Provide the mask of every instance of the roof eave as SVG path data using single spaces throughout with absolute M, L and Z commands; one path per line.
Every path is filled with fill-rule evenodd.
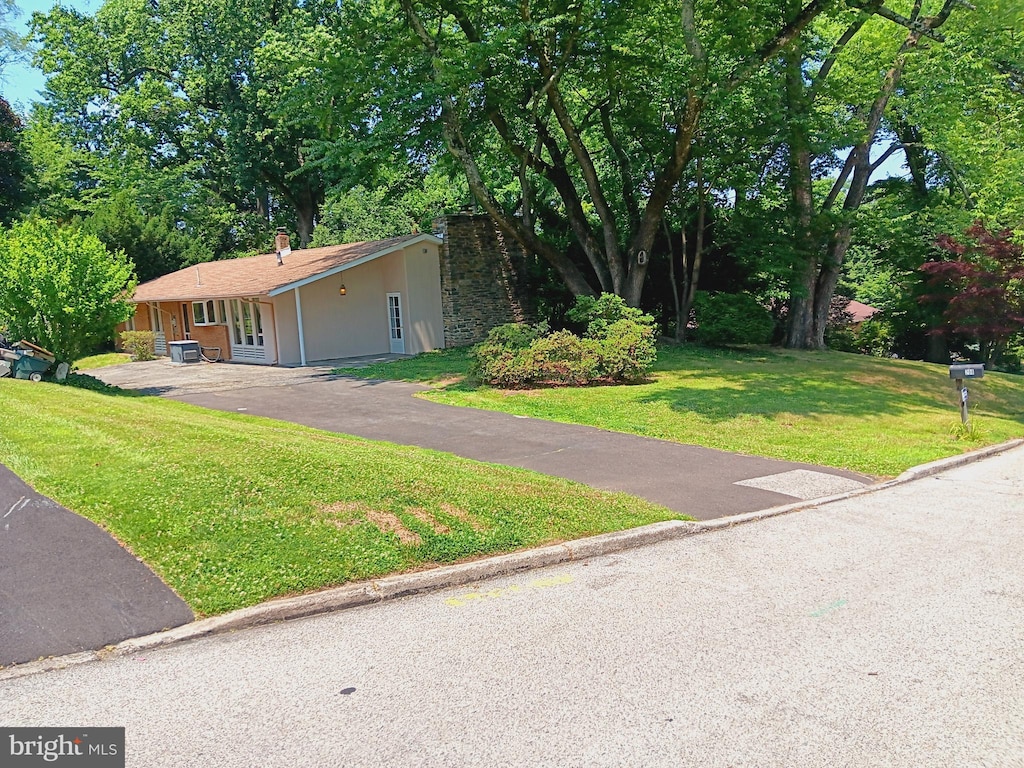
M 396 244 L 317 274 L 276 287 L 266 292 L 267 296 L 271 298 L 317 281 L 340 273 L 371 261 L 420 243 L 427 242 L 439 245 L 444 241 L 429 233 L 422 233 L 418 237 Z
M 267 290 L 234 294 L 227 294 L 205 295 L 190 294 L 178 296 L 163 297 L 155 298 L 146 298 L 140 299 L 132 296 L 131 301 L 138 304 L 164 303 L 192 301 L 201 301 L 227 299 L 244 299 L 268 295 Z

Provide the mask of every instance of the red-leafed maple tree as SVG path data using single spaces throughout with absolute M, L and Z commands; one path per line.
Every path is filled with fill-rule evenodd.
M 979 221 L 965 231 L 965 238 L 958 240 L 944 234 L 936 240 L 936 245 L 951 256 L 947 260 L 924 263 L 920 269 L 928 275 L 928 285 L 934 291 L 921 297 L 924 302 L 945 301 L 947 305 L 943 315 L 947 326 L 932 332 L 961 335 L 978 341 L 982 360 L 988 364 L 996 359 L 1011 339 L 1024 331 L 1024 248 L 1013 240 L 1010 230 L 990 231 Z

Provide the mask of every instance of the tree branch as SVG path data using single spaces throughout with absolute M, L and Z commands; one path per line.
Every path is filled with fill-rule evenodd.
M 567 109 L 556 81 L 557 77 L 547 50 L 531 35 L 532 41 L 536 48 L 541 72 L 548 84 L 546 98 L 579 166 L 589 195 L 602 225 L 604 257 L 611 275 L 613 289 L 619 294 L 625 277 L 625 269 L 621 259 L 618 229 L 614 214 L 605 197 L 592 157 L 583 142 L 577 127 Z
M 734 69 L 727 80 L 724 89 L 727 93 L 734 90 L 751 77 L 766 62 L 787 46 L 819 15 L 828 7 L 832 0 L 812 0 L 797 15 L 793 20 L 788 23 L 750 57 Z
M 611 105 L 606 102 L 601 109 L 601 121 L 605 136 L 616 158 L 621 181 L 623 198 L 629 219 L 631 231 L 635 231 L 639 226 L 640 216 L 639 206 L 634 193 L 633 174 L 630 160 L 621 143 L 615 134 L 611 121 L 610 113 Z
M 865 8 L 865 13 L 861 14 L 847 29 L 841 37 L 835 43 L 816 74 L 813 79 L 811 87 L 811 101 L 813 102 L 820 88 L 847 44 L 853 39 L 867 21 L 874 14 L 874 9 L 881 5 L 882 0 L 875 0 Z

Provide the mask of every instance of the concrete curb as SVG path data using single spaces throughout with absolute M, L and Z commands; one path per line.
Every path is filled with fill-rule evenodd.
M 489 578 L 589 558 L 699 533 L 703 530 L 698 523 L 673 520 L 552 545 L 416 572 L 389 576 L 373 581 L 350 584 L 309 594 L 277 599 L 146 636 L 130 639 L 103 649 L 25 663 L 0 671 L 0 682 L 98 660 L 129 655 L 185 642 L 207 636 L 336 611 L 479 581 Z
M 971 463 L 978 460 L 1010 450 L 1024 444 L 1024 439 L 1010 439 L 1003 443 L 986 447 L 962 454 L 921 465 L 909 469 L 893 480 L 893 484 L 909 482 L 909 481 L 937 474 L 944 471 Z
M 1024 439 L 1018 438 L 994 445 L 913 467 L 895 478 L 831 496 L 795 502 L 790 504 L 697 523 L 703 531 L 717 530 L 798 511 L 821 506 L 859 496 L 868 494 L 930 476 L 986 458 L 1024 445 Z
M 844 493 L 704 522 L 667 521 L 627 530 L 417 572 L 388 576 L 378 580 L 346 585 L 309 594 L 277 599 L 146 636 L 127 640 L 98 651 L 85 652 L 31 662 L 0 670 L 0 682 L 98 660 L 123 656 L 169 646 L 211 635 L 327 613 L 479 581 L 489 578 L 603 555 L 669 540 L 709 532 L 833 503 L 920 479 L 1024 445 L 1024 439 L 1016 439 L 910 469 L 894 479 Z

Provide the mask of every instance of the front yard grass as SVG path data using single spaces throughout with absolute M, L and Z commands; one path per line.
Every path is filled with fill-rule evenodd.
M 806 352 L 774 349 L 714 350 L 687 345 L 659 347 L 659 358 L 648 383 L 625 386 L 504 391 L 467 382 L 468 350 L 452 350 L 345 372 L 353 375 L 427 382 L 436 386 L 422 397 L 445 404 L 476 407 L 562 422 L 575 423 L 729 451 L 849 469 L 880 477 L 895 476 L 909 467 L 1024 435 L 1024 377 L 993 373 L 969 384 L 975 434 L 971 440 L 957 439 L 958 400 L 946 366 L 833 352 Z
M 0 385 L 0 460 L 42 493 L 103 526 L 158 573 L 200 615 L 214 614 L 284 595 L 465 558 L 681 518 L 669 510 L 625 494 L 612 494 L 531 472 L 475 462 L 432 451 L 360 439 L 251 416 L 217 412 L 159 398 L 106 394 L 63 386 L 2 379 Z
M 82 358 L 75 362 L 74 368 L 78 370 L 89 370 L 116 365 L 124 364 L 131 361 L 131 357 L 128 353 L 113 352 L 108 353 L 102 353 Z

